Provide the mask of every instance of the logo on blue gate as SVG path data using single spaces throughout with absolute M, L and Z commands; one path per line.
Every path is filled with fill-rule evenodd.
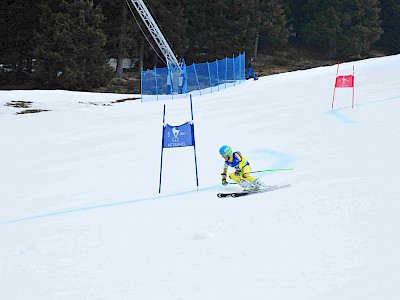
M 179 126 L 171 126 L 167 124 L 166 125 L 164 129 L 164 142 L 163 147 L 165 148 L 184 147 L 189 146 L 193 146 L 192 127 L 192 125 L 188 122 L 184 124 Z

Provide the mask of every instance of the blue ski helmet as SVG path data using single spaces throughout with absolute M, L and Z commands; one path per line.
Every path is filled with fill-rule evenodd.
M 225 145 L 221 147 L 219 151 L 220 155 L 225 158 L 226 157 L 231 157 L 232 155 L 232 148 L 229 146 Z

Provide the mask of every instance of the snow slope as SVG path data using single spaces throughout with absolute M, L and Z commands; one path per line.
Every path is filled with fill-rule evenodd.
M 326 67 L 265 77 L 216 93 L 193 98 L 193 103 L 200 191 L 196 191 L 193 147 L 164 150 L 162 193 L 158 194 L 163 107 L 166 103 L 166 122 L 177 126 L 191 119 L 189 99 L 141 103 L 137 101 L 113 103 L 118 99 L 134 96 L 56 91 L 0 91 L 0 299 L 342 299 L 400 299 L 400 197 L 398 192 L 400 135 L 400 55 L 341 64 L 341 74 L 350 74 L 355 65 L 355 107 L 351 109 L 351 89 L 337 89 L 334 110 L 331 105 L 336 66 Z M 269 185 L 292 183 L 291 188 L 242 198 L 216 198 L 217 192 L 240 190 L 236 185 L 220 186 L 222 162 L 217 150 L 225 143 L 246 155 L 254 170 L 293 167 L 293 171 L 257 173 Z M 11 101 L 33 101 L 32 108 L 51 110 L 36 114 L 16 115 L 21 109 L 4 106 Z

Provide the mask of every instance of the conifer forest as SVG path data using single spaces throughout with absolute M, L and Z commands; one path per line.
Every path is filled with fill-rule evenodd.
M 400 0 L 200 0 L 144 0 L 146 5 L 178 58 L 185 58 L 186 64 L 215 60 L 246 51 L 246 55 L 256 56 L 267 51 L 277 51 L 291 45 L 302 45 L 319 52 L 329 59 L 344 60 L 367 58 L 372 49 L 380 48 L 388 55 L 400 53 Z M 106 85 L 110 79 L 120 76 L 123 71 L 123 59 L 131 58 L 134 71 L 156 67 L 165 67 L 165 60 L 129 0 L 5 0 L 0 2 L 0 85 L 34 82 L 36 87 L 53 89 L 58 88 L 73 90 L 90 90 Z M 110 67 L 110 58 L 116 62 L 115 68 Z

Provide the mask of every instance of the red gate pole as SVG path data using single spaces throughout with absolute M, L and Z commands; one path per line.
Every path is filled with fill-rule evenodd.
M 338 73 L 340 62 L 341 61 L 338 61 L 337 72 L 336 71 L 335 82 L 333 94 L 333 97 L 331 109 L 333 109 L 334 103 L 335 94 L 336 86 L 336 80 Z
M 354 64 L 353 66 L 353 76 L 352 81 L 353 79 L 353 84 L 351 85 L 353 85 L 352 100 L 352 108 L 354 108 L 354 78 L 355 80 L 354 73 Z

